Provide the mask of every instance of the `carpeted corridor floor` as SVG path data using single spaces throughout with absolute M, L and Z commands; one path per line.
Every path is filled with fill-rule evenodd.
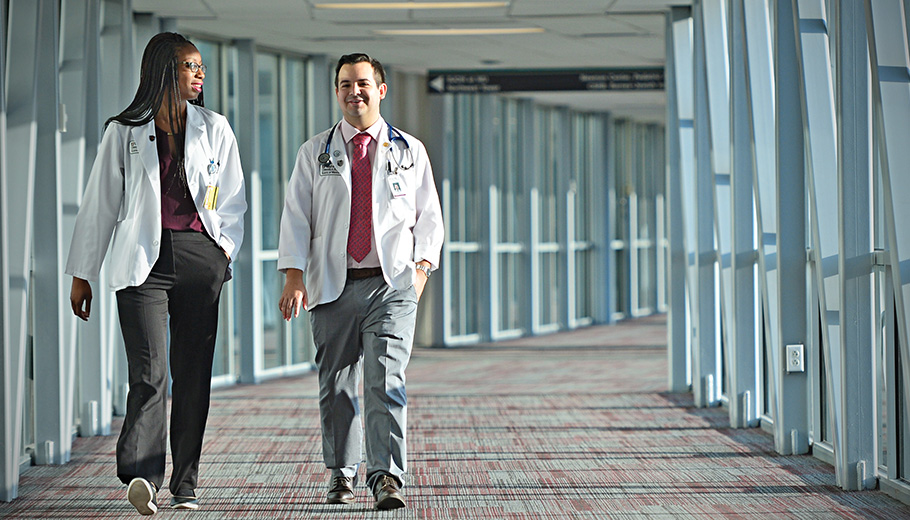
M 771 437 L 759 429 L 730 429 L 724 408 L 694 409 L 690 394 L 667 394 L 665 317 L 659 316 L 548 336 L 456 349 L 416 349 L 408 373 L 410 474 L 404 491 L 409 508 L 392 512 L 375 512 L 366 489 L 359 487 L 357 504 L 345 506 L 324 505 L 327 475 L 321 463 L 315 375 L 215 390 L 200 471 L 200 510 L 193 512 L 170 510 L 167 491 L 160 493 L 158 518 L 215 519 L 357 518 L 480 519 L 835 519 L 910 519 L 910 507 L 878 491 L 846 492 L 837 488 L 832 467 L 810 456 L 780 456 L 773 453 Z M 0 506 L 1 518 L 139 518 L 115 477 L 114 454 L 116 436 L 77 439 L 69 465 L 32 467 L 21 478 L 19 499 Z

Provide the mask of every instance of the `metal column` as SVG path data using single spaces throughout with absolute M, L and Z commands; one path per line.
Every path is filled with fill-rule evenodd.
M 691 219 L 694 208 L 686 205 L 686 178 L 691 179 L 694 174 L 694 100 L 690 90 L 693 83 L 692 16 L 690 7 L 672 7 L 667 20 L 667 99 L 668 108 L 667 141 L 668 168 L 667 173 L 668 229 L 670 255 L 668 285 L 669 314 L 668 319 L 668 341 L 669 391 L 682 392 L 689 388 L 689 368 L 688 364 L 691 335 L 688 322 L 689 304 L 686 297 L 688 265 L 686 221 Z
M 731 12 L 731 119 L 732 155 L 731 191 L 733 221 L 732 238 L 732 308 L 729 313 L 732 326 L 726 337 L 731 340 L 727 350 L 730 382 L 729 408 L 731 425 L 738 427 L 756 426 L 759 420 L 757 363 L 759 343 L 758 332 L 758 314 L 756 276 L 755 209 L 753 202 L 753 178 L 755 165 L 752 149 L 751 107 L 747 79 L 745 24 L 743 0 L 733 0 Z
M 249 246 L 241 248 L 234 263 L 236 291 L 247 296 L 239 299 L 236 308 L 240 350 L 240 381 L 244 383 L 256 383 L 259 379 L 259 372 L 262 368 L 262 266 L 258 258 L 261 251 L 261 200 L 258 193 L 259 185 L 259 119 L 257 103 L 258 95 L 258 73 L 256 63 L 256 48 L 253 40 L 244 39 L 236 41 L 237 52 L 238 126 L 235 130 L 244 173 L 247 180 L 245 187 L 249 207 L 244 216 L 245 242 Z
M 693 344 L 692 375 L 695 406 L 712 406 L 718 404 L 720 399 L 720 315 L 715 218 L 715 176 L 711 154 L 711 116 L 709 106 L 708 76 L 706 59 L 705 22 L 702 6 L 697 3 L 694 9 L 695 28 L 694 32 L 695 138 L 695 190 L 691 213 L 695 218 L 696 274 L 693 278 L 694 291 L 690 290 L 697 310 L 694 323 L 696 340 Z
M 6 151 L 15 150 L 14 156 L 4 153 L 5 167 L 0 173 L 0 285 L 2 299 L 3 347 L 3 427 L 2 442 L 4 450 L 3 486 L 0 490 L 0 499 L 11 500 L 18 495 L 19 458 L 22 448 L 22 431 L 24 412 L 25 361 L 28 337 L 28 291 L 29 287 L 36 143 L 37 137 L 36 112 L 38 81 L 37 61 L 39 4 L 30 0 L 10 1 L 6 21 L 9 31 L 6 51 L 10 61 L 5 65 L 17 73 L 8 75 L 6 87 Z
M 762 338 L 760 356 L 761 378 L 763 391 L 757 395 L 755 405 L 764 420 L 775 421 L 770 415 L 775 389 L 780 388 L 781 373 L 774 369 L 769 353 L 778 352 L 779 340 L 777 333 L 779 329 L 780 303 L 778 290 L 777 251 L 777 158 L 775 124 L 775 84 L 771 22 L 768 2 L 743 2 L 744 9 L 749 98 L 754 152 L 753 157 L 755 168 L 753 187 L 755 202 L 758 243 L 758 270 L 760 301 L 762 321 L 760 328 Z
M 41 464 L 61 464 L 69 461 L 72 441 L 74 384 L 75 370 L 75 347 L 64 341 L 64 324 L 71 313 L 67 289 L 64 293 L 62 207 L 60 159 L 60 134 L 58 130 L 59 85 L 58 78 L 58 36 L 59 2 L 55 0 L 42 0 L 38 3 L 38 38 L 36 79 L 41 88 L 36 90 L 35 109 L 36 136 L 35 175 L 35 197 L 43 203 L 34 208 L 34 234 L 41 238 L 33 243 L 33 269 L 34 283 L 29 298 L 34 302 L 33 359 L 35 387 L 41 391 L 35 391 L 35 419 L 36 463 Z
M 774 382 L 772 410 L 774 423 L 775 450 L 782 454 L 799 454 L 808 452 L 809 409 L 807 398 L 793 398 L 808 395 L 808 380 L 805 373 L 785 373 L 782 351 L 786 344 L 806 344 L 806 304 L 804 290 L 806 286 L 805 187 L 803 128 L 801 101 L 800 71 L 797 50 L 797 23 L 794 0 L 777 0 L 774 24 L 777 28 L 775 50 L 777 169 L 776 203 L 777 267 L 777 285 L 767 289 L 778 293 L 778 329 L 770 331 L 777 336 L 776 341 L 778 348 L 772 350 L 770 368 Z
M 900 377 L 904 395 L 898 395 L 891 391 L 887 397 L 892 402 L 891 411 L 901 405 L 904 418 L 910 416 L 910 400 L 907 395 L 910 384 L 910 336 L 907 331 L 907 325 L 910 321 L 910 230 L 910 206 L 905 201 L 910 194 L 910 177 L 905 173 L 910 160 L 910 117 L 910 51 L 907 40 L 908 8 L 906 1 L 890 0 L 870 0 L 866 2 L 867 16 L 867 30 L 872 78 L 872 90 L 876 151 L 879 161 L 884 209 L 884 231 L 887 250 L 886 265 L 890 273 L 896 318 L 894 339 L 899 350 Z M 890 479 L 906 478 L 906 462 L 899 468 L 895 449 L 889 449 L 888 474 Z M 898 424 L 889 424 L 889 440 L 898 440 L 892 446 L 907 442 L 898 432 L 902 427 Z

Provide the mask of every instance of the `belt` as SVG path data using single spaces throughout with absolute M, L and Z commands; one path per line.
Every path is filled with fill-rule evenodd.
M 383 275 L 381 267 L 374 267 L 372 268 L 362 268 L 356 269 L 352 268 L 347 270 L 347 279 L 352 280 L 359 280 Z

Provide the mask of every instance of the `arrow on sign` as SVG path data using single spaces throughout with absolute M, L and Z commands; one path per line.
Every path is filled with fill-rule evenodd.
M 445 92 L 445 76 L 440 76 L 427 83 L 431 88 L 438 92 Z

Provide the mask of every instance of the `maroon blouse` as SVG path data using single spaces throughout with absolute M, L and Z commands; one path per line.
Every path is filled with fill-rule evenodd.
M 160 172 L 161 202 L 162 228 L 177 231 L 192 231 L 203 232 L 203 225 L 200 219 L 193 199 L 184 180 L 179 178 L 177 171 L 177 161 L 171 156 L 167 132 L 156 126 L 156 140 L 158 153 Z M 183 142 L 183 135 L 175 135 L 175 142 L 179 147 Z

